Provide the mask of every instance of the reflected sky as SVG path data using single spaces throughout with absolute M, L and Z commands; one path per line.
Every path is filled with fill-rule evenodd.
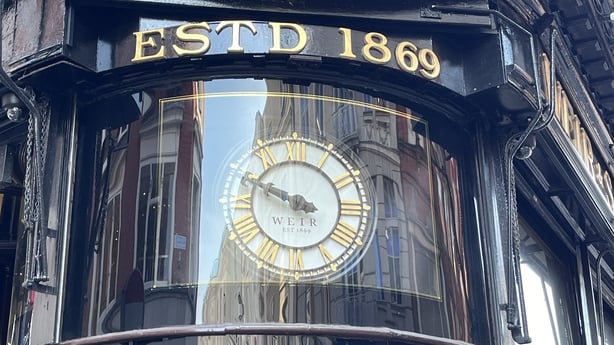
M 525 295 L 525 303 L 527 311 L 527 317 L 529 325 L 529 334 L 534 344 L 547 345 L 557 345 L 561 344 L 560 333 L 558 326 L 560 321 L 557 319 L 557 315 L 555 311 L 557 307 L 554 302 L 553 297 L 552 288 L 549 282 L 545 280 L 528 264 L 521 264 L 522 272 L 523 284 Z
M 218 257 L 225 232 L 221 230 L 226 226 L 222 217 L 217 216 L 222 213 L 222 206 L 217 200 L 221 197 L 224 181 L 229 170 L 229 164 L 239 155 L 249 149 L 254 136 L 255 122 L 251 121 L 240 122 L 235 119 L 253 119 L 258 111 L 262 112 L 267 98 L 263 96 L 257 97 L 238 97 L 231 102 L 234 106 L 230 110 L 228 97 L 213 97 L 205 99 L 205 117 L 203 145 L 202 183 L 201 218 L 199 264 L 199 282 L 207 282 L 211 276 L 216 275 Z M 205 90 L 206 94 L 229 92 L 266 92 L 266 83 L 262 80 L 215 80 L 205 83 Z M 197 310 L 202 310 L 203 300 L 208 287 L 204 284 L 198 288 Z M 236 153 L 229 156 L 227 150 L 220 147 L 231 148 Z M 197 313 L 197 323 L 202 323 L 202 313 Z
M 120 331 L 133 327 L 125 320 L 138 320 L 139 305 L 144 308 L 141 328 L 192 323 L 265 322 L 337 324 L 387 327 L 468 341 L 471 337 L 462 233 L 459 172 L 458 162 L 442 147 L 428 138 L 428 125 L 411 110 L 358 91 L 322 84 L 298 85 L 277 80 L 231 79 L 169 83 L 146 91 L 137 99 L 143 102 L 143 116 L 131 126 L 107 131 L 127 148 L 109 159 L 111 200 L 116 204 L 107 212 L 99 249 L 91 266 L 83 330 L 89 335 Z M 302 207 L 315 202 L 321 213 Z M 388 314 L 389 307 L 399 312 Z

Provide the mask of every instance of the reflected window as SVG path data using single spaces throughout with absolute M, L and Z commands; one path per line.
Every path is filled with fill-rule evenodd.
M 334 110 L 332 115 L 335 122 L 336 134 L 337 138 L 344 138 L 355 134 L 356 130 L 356 113 L 357 107 L 347 103 L 336 103 L 336 109 Z M 353 99 L 353 91 L 346 89 L 334 88 L 334 95 L 340 99 Z
M 142 328 L 193 323 L 205 324 L 270 322 L 309 323 L 386 327 L 466 341 L 472 341 L 464 241 L 459 160 L 429 136 L 428 113 L 421 117 L 410 110 L 358 91 L 321 84 L 299 85 L 273 80 L 238 80 L 186 81 L 141 91 L 142 116 L 130 124 L 122 154 L 111 157 L 124 179 L 113 192 L 108 217 L 108 254 L 118 259 L 103 268 L 89 267 L 93 275 L 109 271 L 106 299 L 109 312 L 89 314 L 84 323 L 92 334 L 122 329 L 123 317 L 143 311 Z M 92 298 L 101 293 L 93 283 L 85 294 Z M 116 238 L 120 246 L 112 247 Z
M 604 305 L 603 314 L 604 319 L 603 320 L 604 329 L 603 330 L 604 341 L 604 345 L 614 345 L 614 311 L 608 304 Z
M 385 217 L 390 218 L 394 218 L 398 216 L 398 213 L 396 199 L 396 195 L 394 186 L 394 182 L 388 178 L 384 178 L 383 181 L 384 197 L 384 201 Z
M 371 104 L 372 102 L 373 97 L 371 95 L 367 94 L 363 94 L 363 102 L 367 104 Z M 369 108 L 370 107 L 365 107 L 365 110 L 368 110 Z
M 325 129 L 324 126 L 324 101 L 321 99 L 324 94 L 324 86 L 321 84 L 315 84 L 315 95 L 321 97 L 317 97 L 315 101 L 315 110 L 316 132 L 319 137 L 322 137 Z
M 570 328 L 570 313 L 574 311 L 568 284 L 569 280 L 569 274 L 563 265 L 546 246 L 543 242 L 535 236 L 527 222 L 523 218 L 521 222 L 521 270 L 528 324 L 529 333 L 534 343 L 548 345 L 568 345 L 573 344 L 572 334 Z
M 311 101 L 306 97 L 302 97 L 300 100 L 300 114 L 302 133 L 300 133 L 304 136 L 310 135 L 309 131 L 310 127 L 310 123 L 309 119 L 310 115 L 309 101 Z M 309 94 L 309 87 L 301 84 L 300 89 L 300 94 Z
M 390 227 L 386 229 L 387 245 L 387 249 L 388 263 L 390 279 L 390 287 L 396 291 L 400 291 L 402 287 L 401 284 L 400 249 L 399 230 L 397 227 Z M 401 294 L 395 293 L 394 299 L 397 303 L 401 303 Z
M 92 300 L 93 305 L 91 307 L 93 310 L 98 311 L 98 315 L 102 314 L 117 296 L 118 248 L 119 250 L 121 195 L 119 194 L 109 198 L 106 209 L 106 219 L 103 232 L 96 247 L 96 264 L 98 275 L 93 277 L 92 284 L 96 287 L 97 297 Z
M 200 182 L 196 174 L 193 178 L 192 185 L 192 196 L 191 203 L 192 207 L 191 212 L 191 233 L 195 238 L 199 232 L 200 218 L 200 206 L 201 208 L 200 197 L 201 191 L 200 186 Z M 190 266 L 189 277 L 198 277 L 198 255 L 196 254 L 198 251 L 198 241 L 192 240 L 190 244 L 191 245 L 190 252 Z
M 151 164 L 142 167 L 139 182 L 138 221 L 137 219 L 138 235 L 136 242 L 137 250 L 136 267 L 142 270 L 145 282 L 168 282 L 170 268 L 169 263 L 170 245 L 171 241 L 169 237 L 172 233 L 172 202 L 171 198 L 174 194 L 174 183 L 175 163 L 165 163 L 163 164 Z
M 394 147 L 393 141 L 395 137 L 392 132 L 394 131 L 394 122 L 395 118 L 388 113 L 378 108 L 367 107 L 366 109 L 362 111 L 362 131 L 366 140 L 372 141 L 378 144 L 392 148 Z M 378 98 L 374 99 L 369 99 L 369 101 L 376 103 L 381 103 Z

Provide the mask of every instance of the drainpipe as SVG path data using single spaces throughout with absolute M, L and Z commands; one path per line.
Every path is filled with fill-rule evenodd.
M 522 152 L 523 145 L 530 136 L 547 127 L 553 118 L 555 109 L 555 60 L 554 54 L 555 48 L 555 37 L 558 33 L 555 28 L 550 27 L 550 55 L 551 59 L 550 72 L 550 105 L 544 105 L 542 101 L 538 59 L 536 54 L 533 34 L 498 11 L 487 9 L 472 9 L 433 5 L 431 9 L 450 12 L 492 15 L 511 25 L 529 37 L 535 82 L 538 95 L 537 99 L 538 105 L 536 113 L 525 130 L 512 136 L 505 144 L 505 170 L 507 201 L 507 228 L 508 252 L 510 256 L 507 261 L 507 299 L 506 310 L 508 327 L 515 342 L 521 344 L 531 343 L 531 339 L 528 332 L 528 326 L 520 266 L 519 231 L 518 227 L 514 169 L 514 159 L 527 159 L 531 155 L 530 151 Z

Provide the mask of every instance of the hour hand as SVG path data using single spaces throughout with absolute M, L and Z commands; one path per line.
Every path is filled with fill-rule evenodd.
M 243 176 L 242 180 L 242 184 L 249 182 L 261 188 L 266 196 L 272 195 L 278 198 L 283 201 L 288 202 L 291 209 L 295 210 L 301 210 L 307 213 L 314 212 L 318 210 L 313 203 L 306 200 L 302 195 L 298 194 L 290 195 L 288 192 L 277 187 L 272 183 L 264 183 L 259 180 L 252 174 L 248 172 Z
M 306 213 L 314 212 L 318 210 L 317 209 L 313 203 L 314 202 L 308 202 L 302 195 L 294 194 L 296 195 L 292 195 L 288 196 L 288 200 L 287 200 L 290 206 L 293 210 L 302 210 Z

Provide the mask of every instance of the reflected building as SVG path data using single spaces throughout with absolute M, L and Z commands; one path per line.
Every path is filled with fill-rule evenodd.
M 0 122 L 0 262 L 3 278 L 0 339 L 10 345 L 121 342 L 142 344 L 156 337 L 156 344 L 302 345 L 499 344 L 595 344 L 614 340 L 614 255 L 614 149 L 614 59 L 612 1 L 442 1 L 427 7 L 423 2 L 186 0 L 53 1 L 53 6 L 32 6 L 41 0 L 5 1 Z
M 163 104 L 153 101 L 176 92 L 198 95 L 203 93 L 204 82 L 185 82 L 154 94 L 143 92 L 133 95 L 142 112 L 139 119 L 123 127 L 105 132 L 101 145 L 98 174 L 95 183 L 95 204 L 98 208 L 92 218 L 93 228 L 97 229 L 96 238 L 92 240 L 94 253 L 90 266 L 85 317 L 83 323 L 84 334 L 93 335 L 125 330 L 195 322 L 196 314 L 195 308 L 196 288 L 191 284 L 198 280 L 198 253 L 199 231 L 204 103 L 196 97 L 188 101 Z M 157 310 L 169 310 L 173 313 L 161 313 Z
M 204 322 L 210 324 L 264 322 L 343 324 L 362 326 L 382 326 L 465 340 L 470 338 L 467 304 L 466 267 L 460 215 L 460 200 L 458 163 L 448 152 L 428 139 L 428 124 L 411 114 L 411 110 L 360 92 L 320 84 L 290 85 L 270 79 L 267 83 L 268 96 L 263 111 L 256 114 L 256 139 L 269 139 L 296 133 L 301 136 L 343 143 L 348 150 L 347 154 L 359 156 L 375 188 L 378 218 L 376 232 L 361 260 L 339 277 L 324 283 L 285 281 L 264 270 L 259 270 L 227 236 L 220 248 L 219 263 L 207 288 L 202 310 Z M 207 344 L 218 340 L 206 339 Z M 458 324 L 451 320 L 464 320 Z

